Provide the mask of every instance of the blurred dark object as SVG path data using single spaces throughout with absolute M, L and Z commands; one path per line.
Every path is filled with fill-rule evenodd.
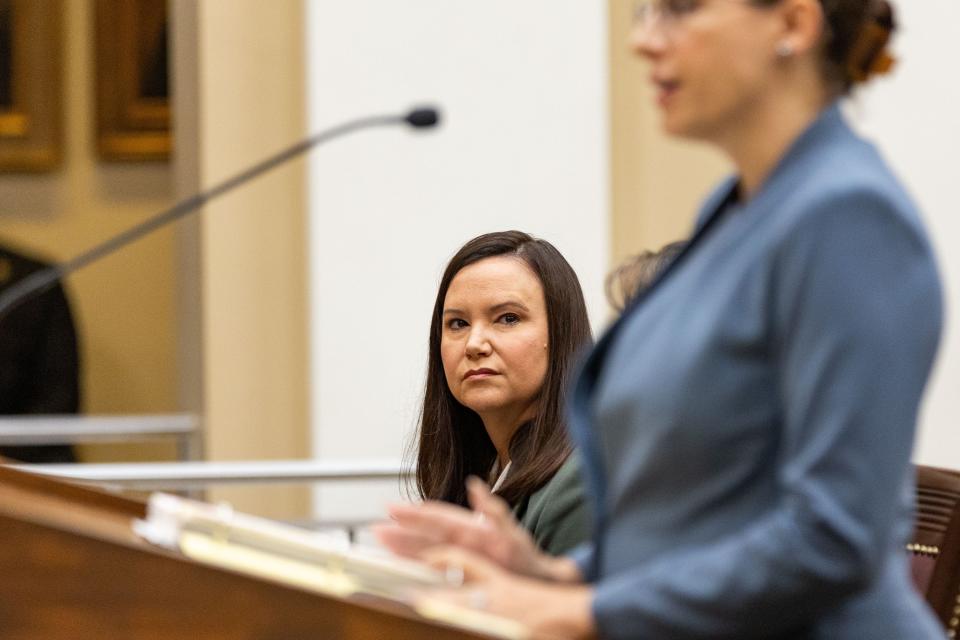
M 50 171 L 60 165 L 62 144 L 61 87 L 62 70 L 61 57 L 63 0 L 0 0 L 0 172 L 33 172 Z
M 10 0 L 0 0 L 0 111 L 10 111 L 13 106 L 13 90 L 12 86 L 13 70 L 12 52 L 13 28 Z
M 0 415 L 73 414 L 79 411 L 79 364 L 76 333 L 68 302 L 62 287 L 59 283 L 45 292 L 21 303 L 0 319 Z M 27 462 L 75 462 L 75 456 L 71 446 L 19 446 L 15 447 L 0 447 L 0 456 Z M 0 292 L 30 274 L 48 265 L 0 246 Z
M 168 160 L 171 148 L 168 31 L 167 0 L 95 0 L 95 14 L 97 146 L 100 159 L 114 161 Z
M 960 605 L 960 472 L 917 465 L 917 498 L 914 536 L 908 547 L 911 557 L 911 566 L 914 582 L 948 632 L 948 638 L 956 637 L 960 621 L 957 610 Z

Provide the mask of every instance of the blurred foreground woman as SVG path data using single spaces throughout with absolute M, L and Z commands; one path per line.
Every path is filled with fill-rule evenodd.
M 439 566 L 462 566 L 471 585 L 450 597 L 521 620 L 542 636 L 622 638 L 763 638 L 932 640 L 944 635 L 912 587 L 903 546 L 910 529 L 911 453 L 918 405 L 936 352 L 941 326 L 940 288 L 930 248 L 914 205 L 874 148 L 851 132 L 836 102 L 857 83 L 890 66 L 885 47 L 895 24 L 889 4 L 862 0 L 666 0 L 639 3 L 632 48 L 649 62 L 666 131 L 710 143 L 729 155 L 737 170 L 704 204 L 693 238 L 662 276 L 631 305 L 594 350 L 575 381 L 569 422 L 580 449 L 596 515 L 593 540 L 567 558 L 549 558 L 520 543 L 502 504 L 479 483 L 471 484 L 472 506 L 486 516 L 474 525 L 409 517 L 406 527 L 434 535 L 421 554 Z

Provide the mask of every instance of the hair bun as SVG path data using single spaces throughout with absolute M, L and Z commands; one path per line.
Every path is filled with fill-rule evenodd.
M 873 7 L 865 25 L 851 50 L 847 63 L 847 74 L 852 84 L 862 83 L 876 75 L 882 75 L 891 71 L 896 61 L 887 49 L 891 37 L 896 28 L 893 7 L 885 0 L 879 0 L 873 3 Z

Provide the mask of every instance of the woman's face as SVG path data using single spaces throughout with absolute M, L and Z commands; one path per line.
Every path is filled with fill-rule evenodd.
M 653 2 L 651 10 L 638 20 L 631 38 L 631 49 L 651 63 L 650 79 L 656 91 L 657 102 L 662 111 L 664 128 L 671 134 L 708 140 L 728 135 L 750 119 L 771 95 L 774 75 L 782 63 L 776 53 L 779 39 L 783 37 L 783 24 L 776 5 L 765 7 L 753 5 L 749 0 L 665 0 Z
M 484 421 L 496 414 L 500 419 L 521 421 L 533 417 L 548 365 L 548 330 L 546 306 L 543 288 L 538 278 L 522 260 L 514 257 L 488 257 L 464 268 L 452 279 L 444 301 L 440 350 L 446 381 L 454 397 L 462 404 L 478 413 Z

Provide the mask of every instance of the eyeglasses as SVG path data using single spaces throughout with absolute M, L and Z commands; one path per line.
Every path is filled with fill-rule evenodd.
M 634 0 L 633 7 L 633 20 L 635 25 L 639 27 L 650 27 L 656 20 L 661 20 L 664 25 L 673 25 L 684 17 L 696 11 L 702 5 L 701 0 Z
M 685 18 L 694 13 L 704 6 L 704 0 L 634 0 L 633 9 L 634 24 L 639 27 L 646 28 L 651 26 L 658 19 L 664 27 L 674 27 Z M 742 3 L 744 0 L 727 0 L 733 2 Z

